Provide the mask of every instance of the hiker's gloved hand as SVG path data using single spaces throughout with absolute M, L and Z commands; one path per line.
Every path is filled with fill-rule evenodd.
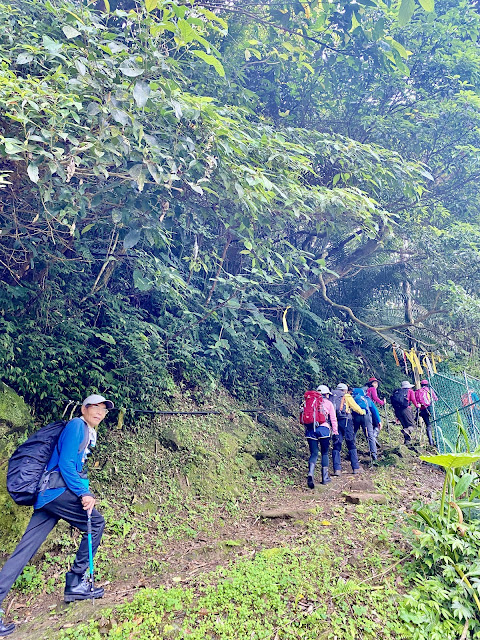
M 96 502 L 94 497 L 93 496 L 85 495 L 86 496 L 82 496 L 81 500 L 82 504 L 84 510 L 89 511 L 91 511 L 94 507 Z

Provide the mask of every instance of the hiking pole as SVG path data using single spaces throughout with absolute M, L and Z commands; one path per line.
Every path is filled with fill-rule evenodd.
M 388 434 L 388 438 L 389 446 L 391 446 L 391 439 L 389 423 L 387 411 L 386 400 L 384 402 L 383 408 L 384 407 L 385 418 L 385 422 Z
M 91 513 L 91 509 L 87 513 L 87 530 L 88 548 L 89 560 L 90 582 L 90 589 L 92 600 L 92 605 L 94 602 L 94 574 L 93 553 L 92 534 Z
M 418 439 L 418 442 L 419 446 L 422 446 L 422 433 L 419 431 L 420 427 L 420 411 L 418 407 L 416 409 L 416 431 Z

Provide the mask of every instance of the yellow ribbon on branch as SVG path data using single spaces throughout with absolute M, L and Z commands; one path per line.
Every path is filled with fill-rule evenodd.
M 286 334 L 287 332 L 288 334 L 289 330 L 286 318 L 287 313 L 291 306 L 287 306 L 283 313 L 283 329 Z

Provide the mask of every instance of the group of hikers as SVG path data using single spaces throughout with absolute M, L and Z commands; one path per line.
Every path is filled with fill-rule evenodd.
M 365 386 L 352 388 L 344 383 L 339 383 L 332 393 L 327 385 L 322 384 L 315 390 L 305 392 L 303 405 L 300 415 L 300 421 L 305 427 L 305 435 L 308 443 L 310 454 L 308 465 L 307 486 L 313 490 L 315 486 L 314 475 L 319 453 L 321 457 L 321 484 L 331 483 L 329 468 L 329 458 L 330 440 L 332 443 L 333 476 L 341 476 L 341 452 L 343 441 L 345 441 L 353 474 L 362 473 L 356 446 L 356 436 L 359 430 L 363 431 L 367 439 L 372 465 L 378 460 L 378 436 L 382 427 L 382 420 L 378 407 L 385 407 L 385 400 L 378 396 L 378 380 L 372 376 Z M 425 425 L 429 445 L 434 446 L 431 422 L 431 406 L 438 398 L 427 380 L 422 380 L 419 389 L 413 392 L 413 385 L 408 381 L 403 381 L 400 388 L 394 391 L 390 399 L 396 418 L 401 425 L 404 442 L 407 446 L 411 444 L 411 437 L 416 424 L 412 406 L 416 408 Z
M 93 558 L 100 543 L 105 524 L 103 516 L 95 509 L 96 500 L 91 492 L 84 464 L 97 439 L 97 428 L 114 404 L 100 395 L 89 395 L 82 403 L 80 416 L 65 422 L 52 423 L 43 427 L 20 446 L 10 459 L 7 475 L 7 489 L 16 503 L 34 506 L 33 514 L 25 532 L 13 553 L 0 571 L 0 637 L 8 636 L 15 630 L 15 624 L 5 622 L 1 606 L 12 586 L 56 524 L 61 519 L 80 530 L 83 534 L 73 565 L 66 575 L 64 597 L 66 602 L 103 597 L 104 589 L 95 587 L 93 576 Z M 309 488 L 314 489 L 314 470 L 320 452 L 323 484 L 330 482 L 329 469 L 329 446 L 332 439 L 333 476 L 341 475 L 341 448 L 345 440 L 353 474 L 361 472 L 355 441 L 356 433 L 362 429 L 367 439 L 372 462 L 377 460 L 377 438 L 383 424 L 378 407 L 385 407 L 385 401 L 378 396 L 378 379 L 371 377 L 365 388 L 350 388 L 344 383 L 339 383 L 332 393 L 324 383 L 317 390 L 306 392 L 300 420 L 304 426 L 310 452 L 307 482 Z M 430 423 L 430 405 L 438 398 L 424 379 L 415 393 L 407 380 L 391 396 L 392 405 L 401 424 L 405 443 L 410 443 L 415 423 L 411 405 L 418 408 L 426 426 L 429 443 L 434 444 Z

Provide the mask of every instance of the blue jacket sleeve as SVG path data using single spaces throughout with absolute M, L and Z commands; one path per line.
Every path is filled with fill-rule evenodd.
M 80 446 L 86 441 L 86 426 L 84 421 L 79 418 L 75 418 L 68 423 L 62 433 L 59 443 L 59 458 L 58 467 L 65 483 L 70 490 L 78 496 L 91 495 L 89 492 L 89 482 L 87 478 L 83 478 L 78 474 L 82 471 L 83 463 L 82 458 L 84 449 Z

